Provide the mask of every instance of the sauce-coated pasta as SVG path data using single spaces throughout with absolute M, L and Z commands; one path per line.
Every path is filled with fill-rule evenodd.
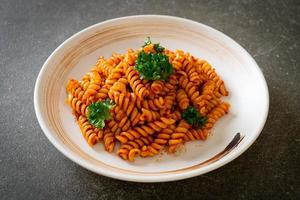
M 71 79 L 66 86 L 67 94 L 67 102 L 72 109 L 84 137 L 91 146 L 102 140 L 105 150 L 113 153 L 118 146 L 116 152 L 122 159 L 132 161 L 138 156 L 143 157 L 155 156 L 164 149 L 170 153 L 176 152 L 181 145 L 188 141 L 199 140 L 205 140 L 218 119 L 228 113 L 230 105 L 222 101 L 220 97 L 228 95 L 224 82 L 209 63 L 181 50 L 172 51 L 148 42 L 144 47 L 138 50 L 130 50 L 125 54 L 114 54 L 108 59 L 101 57 L 88 73 L 84 75 L 81 81 Z M 168 58 L 171 66 L 167 63 L 167 67 L 172 66 L 172 73 L 167 75 L 151 74 L 152 79 L 146 80 L 147 74 L 142 76 L 136 67 L 141 50 L 146 58 L 140 59 L 143 63 L 149 54 L 154 54 L 157 50 L 161 60 Z M 107 100 L 109 98 L 113 105 L 109 111 L 111 117 L 103 118 L 103 128 L 95 127 L 89 120 L 89 105 Z M 182 113 L 191 108 L 195 109 L 184 116 L 191 116 L 194 110 L 202 117 L 201 121 L 186 120 Z M 195 124 L 202 125 L 195 128 Z M 153 61 L 152 66 L 157 65 Z M 164 80 L 158 78 L 164 76 Z M 144 67 L 142 63 L 139 68 Z

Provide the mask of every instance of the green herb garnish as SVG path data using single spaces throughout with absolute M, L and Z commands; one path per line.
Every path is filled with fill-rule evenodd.
M 150 37 L 147 37 L 144 42 L 144 45 L 141 47 L 144 47 L 148 45 L 152 44 Z
M 107 120 L 111 118 L 110 111 L 113 105 L 111 103 L 109 99 L 105 99 L 107 100 L 103 102 L 97 102 L 93 103 L 88 106 L 88 120 L 94 127 L 103 129 L 105 125 L 105 120 Z
M 160 46 L 160 44 L 158 43 L 156 44 L 154 44 L 154 48 L 156 52 L 160 53 L 164 51 L 164 47 Z
M 183 113 L 182 115 L 183 119 L 187 121 L 188 123 L 194 127 L 199 128 L 203 127 L 207 122 L 208 118 L 205 116 L 201 116 L 201 115 L 194 107 L 190 106 L 189 106 Z
M 162 53 L 163 52 L 165 48 L 160 45 L 160 43 L 155 43 L 157 44 L 153 44 L 154 50 L 158 53 Z M 145 41 L 144 40 L 144 45 L 141 47 L 144 47 L 148 45 L 152 44 L 150 37 L 147 37 Z
M 162 54 L 163 50 L 164 52 L 164 47 L 160 46 L 159 42 L 158 44 L 154 44 L 154 50 L 157 52 L 153 53 L 147 53 L 143 50 L 139 52 L 135 68 L 140 74 L 141 79 L 152 80 L 163 80 L 165 81 L 173 71 L 173 66 L 169 63 L 169 59 L 167 55 Z M 148 37 L 145 42 L 143 48 L 147 45 L 152 44 L 150 38 Z

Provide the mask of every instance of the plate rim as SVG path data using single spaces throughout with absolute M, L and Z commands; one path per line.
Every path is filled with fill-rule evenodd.
M 261 133 L 265 124 L 266 123 L 269 111 L 269 93 L 267 83 L 263 73 L 254 59 L 243 47 L 230 37 L 218 30 L 200 22 L 184 18 L 166 15 L 132 15 L 123 17 L 115 18 L 103 21 L 87 27 L 69 37 L 53 51 L 44 63 L 37 77 L 34 90 L 34 107 L 37 119 L 43 132 L 50 141 L 61 153 L 74 162 L 87 169 L 95 173 L 121 180 L 137 182 L 163 182 L 179 180 L 201 175 L 219 168 L 235 159 L 245 152 L 254 142 Z M 40 88 L 42 78 L 45 74 L 45 69 L 52 58 L 67 44 L 78 38 L 82 34 L 100 26 L 122 20 L 128 20 L 136 18 L 161 19 L 161 18 L 189 23 L 197 25 L 214 32 L 223 38 L 229 41 L 237 47 L 241 53 L 245 55 L 251 60 L 248 61 L 252 62 L 252 66 L 256 68 L 258 74 L 263 82 L 262 86 L 266 96 L 265 102 L 266 106 L 263 118 L 258 127 L 258 130 L 248 143 L 239 151 L 232 152 L 219 162 L 219 161 L 207 166 L 205 166 L 200 169 L 196 169 L 178 174 L 167 174 L 156 176 L 145 176 L 119 173 L 101 169 L 94 166 L 75 154 L 75 153 L 66 148 L 57 141 L 51 133 L 52 131 L 48 129 L 46 123 L 41 114 L 41 106 L 39 102 L 39 94 L 42 92 Z

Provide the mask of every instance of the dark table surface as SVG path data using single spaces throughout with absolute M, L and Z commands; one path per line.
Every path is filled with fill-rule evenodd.
M 300 41 L 300 2 L 295 0 L 269 1 L 185 1 L 104 1 L 52 1 L 42 0 L 38 1 L 0 0 L 0 7 L 0 129 L 0 199 L 176 199 L 296 199 L 300 197 L 300 153 L 300 83 L 299 49 Z M 33 106 L 33 95 L 35 80 L 44 61 L 57 46 L 73 34 L 90 25 L 112 18 L 137 14 L 161 14 L 178 16 L 198 21 L 218 29 L 231 37 L 243 46 L 255 59 L 263 71 L 268 84 L 270 95 L 270 112 L 264 129 L 255 143 L 241 156 L 225 166 L 207 174 L 197 177 L 175 182 L 146 184 L 119 181 L 95 174 L 77 165 L 57 151 L 44 135 L 36 119 Z

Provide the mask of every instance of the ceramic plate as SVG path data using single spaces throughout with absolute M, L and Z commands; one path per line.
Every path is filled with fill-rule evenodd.
M 220 167 L 236 158 L 246 150 L 255 140 L 261 132 L 267 117 L 269 105 L 269 99 L 267 85 L 262 73 L 253 58 L 236 42 L 224 34 L 212 28 L 200 23 L 181 18 L 167 16 L 147 15 L 125 17 L 106 21 L 92 26 L 81 31 L 67 40 L 54 51 L 43 65 L 36 82 L 34 97 L 35 110 L 39 122 L 45 134 L 54 146 L 66 156 L 80 165 L 96 173 L 117 179 L 141 182 L 154 182 L 178 180 L 195 176 L 205 173 Z M 101 143 L 91 147 L 86 143 L 74 118 L 69 107 L 65 102 L 66 95 L 65 86 L 68 80 L 72 78 L 79 79 L 91 68 L 99 56 L 109 57 L 113 52 L 124 53 L 130 48 L 136 49 L 140 47 L 146 36 L 150 36 L 153 42 L 160 42 L 162 46 L 172 50 L 181 49 L 188 52 L 197 57 L 207 60 L 212 66 L 216 68 L 217 72 L 225 82 L 230 95 L 223 99 L 231 104 L 230 113 L 217 122 L 210 137 L 205 141 L 187 142 L 184 150 L 174 155 L 165 154 L 152 158 L 138 158 L 133 162 L 124 161 L 114 153 L 107 153 Z

